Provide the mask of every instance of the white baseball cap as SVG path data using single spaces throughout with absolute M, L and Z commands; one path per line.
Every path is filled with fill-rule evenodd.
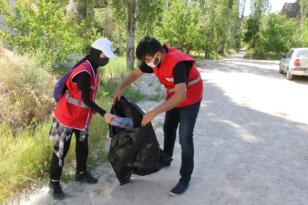
M 107 57 L 112 59 L 113 58 L 117 56 L 113 53 L 112 45 L 111 41 L 106 38 L 101 38 L 97 40 L 92 44 L 91 48 L 92 47 L 96 49 L 101 50 Z

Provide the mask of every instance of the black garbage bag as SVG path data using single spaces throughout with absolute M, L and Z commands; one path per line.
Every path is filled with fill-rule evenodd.
M 108 157 L 111 164 L 121 185 L 128 183 L 131 176 L 131 174 L 142 175 L 147 175 L 156 172 L 162 168 L 162 162 L 171 161 L 171 158 L 160 150 L 156 136 L 151 123 L 141 128 L 141 123 L 144 112 L 135 104 L 122 97 L 120 100 L 116 101 L 111 110 L 111 113 L 121 117 L 131 117 L 133 121 L 134 129 L 126 129 L 113 126 L 109 126 L 109 135 L 111 138 L 110 148 Z

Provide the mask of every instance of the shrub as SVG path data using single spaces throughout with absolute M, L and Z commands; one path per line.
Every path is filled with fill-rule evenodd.
M 54 105 L 54 101 L 51 97 L 52 90 L 54 82 L 54 78 L 48 74 L 49 73 L 36 65 L 30 63 L 28 59 L 16 56 L 10 58 L 2 56 L 0 58 L 0 73 L 1 71 L 0 80 L 0 121 L 6 121 L 14 132 L 28 126 L 34 125 L 47 119 Z
M 66 17 L 65 8 L 65 4 L 55 3 L 57 1 L 33 0 L 18 0 L 15 8 L 6 14 L 6 20 L 9 27 L 10 31 L 1 30 L 0 35 L 4 42 L 22 54 L 29 54 L 36 57 L 41 65 L 47 67 L 57 67 L 57 62 L 66 62 L 68 54 L 74 53 L 81 54 L 86 49 L 89 42 L 94 38 L 91 34 L 95 35 L 94 30 L 92 33 L 92 28 L 89 28 L 90 33 L 84 36 L 82 30 L 84 27 L 84 23 L 78 24 L 75 23 L 70 19 Z

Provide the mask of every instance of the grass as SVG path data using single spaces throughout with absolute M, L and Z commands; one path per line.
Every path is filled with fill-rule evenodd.
M 52 77 L 46 72 L 28 61 L 24 58 L 16 55 L 12 59 L 5 56 L 0 56 L 0 112 L 0 170 L 0 203 L 10 196 L 14 193 L 36 180 L 45 176 L 47 172 L 47 167 L 50 155 L 50 145 L 47 139 L 47 134 L 49 130 L 49 114 L 53 105 L 53 100 L 47 95 L 51 90 L 50 82 L 52 81 Z
M 0 59 L 0 102 L 0 121 L 6 121 L 12 129 L 14 133 L 26 127 L 35 125 L 46 120 L 54 105 L 54 102 L 51 96 L 54 79 L 49 73 L 38 66 L 29 62 L 29 60 L 15 55 L 13 58 L 7 58 L 3 56 Z
M 26 128 L 13 135 L 11 129 L 7 123 L 3 122 L 0 126 L 0 153 L 1 151 L 0 160 L 1 165 L 0 174 L 0 204 L 8 198 L 22 189 L 32 186 L 39 186 L 42 184 L 47 182 L 49 175 L 49 169 L 52 150 L 52 142 L 48 139 L 48 135 L 51 124 L 51 117 L 50 119 L 37 125 L 35 129 Z M 105 147 L 106 138 L 108 131 L 108 126 L 103 121 L 102 116 L 95 115 L 92 120 L 90 128 L 89 147 L 90 152 L 88 162 L 90 169 L 95 167 L 103 161 L 107 159 L 107 154 Z M 72 180 L 75 173 L 75 143 L 75 137 L 73 137 L 65 162 L 62 179 L 66 182 Z M 109 111 L 111 104 L 110 96 L 105 95 L 103 92 L 100 92 L 98 101 L 96 102 Z
M 1 167 L 0 172 L 0 203 L 5 201 L 10 196 L 20 190 L 27 187 L 31 183 L 47 176 L 51 152 L 51 145 L 47 139 L 47 134 L 50 127 L 49 122 L 42 123 L 32 130 L 27 129 L 20 132 L 14 136 L 10 128 L 6 122 L 2 122 L 0 126 L 0 149 L 1 153 L 0 158 Z
M 1 105 L 0 109 L 7 117 L 1 119 L 0 128 L 0 180 L 0 204 L 4 202 L 16 193 L 26 188 L 33 187 L 39 187 L 47 183 L 49 176 L 49 169 L 52 150 L 52 143 L 48 138 L 52 118 L 50 114 L 53 106 L 46 106 L 45 98 L 49 100 L 52 99 L 52 93 L 53 83 L 49 80 L 52 76 L 36 67 L 22 63 L 23 61 L 17 58 L 11 63 L 6 59 L 0 58 L 1 69 L 0 84 Z M 100 68 L 102 78 L 100 88 L 95 102 L 108 111 L 111 109 L 112 95 L 117 85 L 129 71 L 125 70 L 125 58 L 120 57 L 110 61 L 106 68 Z M 107 159 L 106 142 L 106 137 L 108 133 L 108 127 L 104 122 L 103 118 L 97 114 L 93 116 L 90 128 L 88 165 L 90 169 L 95 167 Z M 75 172 L 76 161 L 75 160 L 75 137 L 73 136 L 68 154 L 65 159 L 65 165 L 63 171 L 62 180 L 67 182 L 73 179 Z M 129 99 L 136 102 L 146 98 L 157 98 L 157 96 L 145 96 L 133 87 L 129 87 L 124 92 Z M 27 112 L 38 109 L 42 113 L 43 119 L 32 121 L 36 115 L 30 115 L 24 116 L 20 114 L 14 114 L 15 118 L 11 116 L 10 110 L 15 110 L 16 113 Z M 17 124 L 13 126 L 10 120 L 6 119 L 15 119 L 21 122 L 27 119 L 25 125 Z M 17 92 L 25 87 L 29 88 L 30 92 Z M 14 104 L 13 109 L 3 106 L 4 105 L 9 105 Z M 35 104 L 34 97 L 42 104 Z M 12 92 L 9 96 L 8 91 Z M 14 99 L 11 95 L 15 96 Z M 11 94 L 15 92 L 15 95 Z
M 280 60 L 281 58 L 281 54 L 278 54 L 273 52 L 263 53 L 259 53 L 252 49 L 248 50 L 244 57 L 245 58 L 251 59 L 264 60 Z

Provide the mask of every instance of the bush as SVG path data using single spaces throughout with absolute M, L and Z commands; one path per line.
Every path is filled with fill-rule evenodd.
M 293 20 L 287 20 L 285 16 L 283 16 L 275 14 L 270 14 L 270 15 L 266 17 L 265 21 L 262 28 L 258 39 L 256 45 L 256 51 L 261 53 L 264 49 L 265 52 L 274 52 L 278 54 L 284 52 L 286 52 L 292 47 L 297 44 L 294 38 L 294 37 L 296 33 L 296 22 Z
M 39 1 L 31 0 L 24 1 L 22 0 L 18 0 L 15 8 L 6 14 L 6 21 L 11 30 L 12 31 L 1 31 L 0 35 L 4 42 L 15 49 L 22 54 L 29 54 L 36 57 L 42 66 L 51 67 L 51 66 L 56 67 L 58 62 L 66 62 L 68 54 L 74 53 L 78 54 L 82 54 L 87 47 L 87 46 L 97 35 L 94 28 L 89 28 L 85 36 L 82 30 L 85 26 L 83 21 L 80 25 L 73 22 L 73 21 L 66 17 L 65 10 L 65 5 L 67 4 L 54 3 L 56 1 L 37 0 Z
M 287 52 L 290 48 L 295 47 L 308 47 L 308 23 L 308 19 L 304 19 L 304 22 L 300 23 L 294 19 L 288 19 L 284 16 L 277 14 L 269 14 L 263 18 L 261 23 L 260 30 L 256 35 L 255 42 L 255 46 L 250 49 L 246 55 L 246 57 L 250 58 L 263 59 L 281 59 L 281 53 Z M 250 39 L 249 45 L 251 45 L 254 40 Z
M 19 130 L 32 125 L 34 126 L 38 123 L 46 120 L 51 112 L 54 105 L 54 101 L 51 97 L 54 82 L 54 78 L 49 73 L 38 66 L 29 62 L 27 59 L 16 56 L 10 58 L 2 56 L 0 59 L 0 73 L 1 71 L 0 80 L 0 121 L 6 121 L 14 133 Z

